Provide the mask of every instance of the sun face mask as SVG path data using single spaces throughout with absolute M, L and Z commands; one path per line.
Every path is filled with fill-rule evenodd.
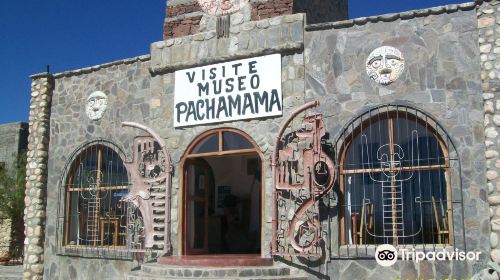
M 384 85 L 388 85 L 392 83 L 397 80 L 404 70 L 405 65 L 403 56 L 399 50 L 393 47 L 387 46 L 382 46 L 372 51 L 366 61 L 366 70 L 369 77 L 378 83 Z

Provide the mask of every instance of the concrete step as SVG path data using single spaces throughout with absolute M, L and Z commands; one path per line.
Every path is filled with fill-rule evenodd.
M 173 280 L 177 279 L 190 280 L 198 280 L 202 279 L 215 280 L 222 280 L 220 279 L 229 280 L 237 280 L 235 279 L 244 280 L 269 280 L 273 279 L 278 280 L 308 280 L 308 277 L 304 275 L 297 275 L 291 276 L 293 275 L 273 276 L 262 276 L 240 277 L 223 277 L 225 278 L 217 277 L 181 277 L 163 276 L 151 274 L 148 274 L 137 272 L 128 273 L 127 280 Z
M 304 280 L 309 278 L 305 274 L 299 273 L 289 267 L 283 265 L 265 266 L 231 267 L 204 267 L 182 266 L 170 266 L 158 264 L 144 264 L 139 271 L 130 272 L 127 277 L 128 280 L 158 280 L 181 279 L 238 279 L 251 280 L 249 279 L 260 280 L 275 279 Z
M 5 280 L 20 280 L 22 279 L 23 267 L 22 265 L 10 266 L 2 266 L 4 265 L 0 266 L 0 279 Z
M 290 268 L 286 267 L 278 266 L 256 267 L 257 266 L 249 267 L 199 267 L 177 266 L 167 266 L 159 264 L 146 264 L 141 267 L 141 271 L 148 274 L 163 275 L 179 277 L 216 277 L 220 278 L 225 277 L 238 277 L 261 276 L 273 276 L 290 275 Z

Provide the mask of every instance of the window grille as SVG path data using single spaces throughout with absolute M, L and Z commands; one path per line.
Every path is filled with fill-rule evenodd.
M 133 257 L 131 252 L 148 252 L 144 247 L 145 237 L 144 220 L 137 206 L 126 200 L 131 186 L 129 182 L 129 173 L 124 162 L 124 153 L 113 144 L 103 140 L 96 140 L 79 148 L 72 157 L 61 179 L 63 186 L 60 190 L 57 227 L 58 253 L 90 257 L 129 259 Z
M 424 250 L 438 247 L 465 248 L 465 236 L 463 224 L 463 208 L 459 158 L 451 140 L 436 120 L 418 109 L 400 105 L 387 105 L 372 109 L 351 121 L 343 130 L 335 146 L 338 155 L 339 177 L 339 201 L 340 233 L 338 250 L 333 250 L 333 255 L 344 256 L 367 256 L 376 248 L 372 245 L 387 244 L 403 247 L 420 248 Z
M 301 256 L 310 258 L 325 257 L 323 260 L 341 258 L 373 258 L 377 245 L 385 244 L 425 251 L 443 248 L 466 250 L 465 238 L 463 197 L 459 156 L 450 137 L 436 120 L 421 110 L 404 105 L 383 105 L 371 109 L 353 119 L 336 135 L 333 144 L 327 129 L 332 117 L 310 112 L 318 103 L 311 102 L 296 110 L 282 127 L 276 143 L 273 159 L 273 225 L 272 254 L 280 256 Z M 326 184 L 334 177 L 333 189 Z M 305 204 L 312 206 L 303 212 Z M 309 151 L 313 151 L 313 157 L 308 156 Z

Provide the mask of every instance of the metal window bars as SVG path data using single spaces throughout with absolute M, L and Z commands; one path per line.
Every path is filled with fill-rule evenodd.
M 59 203 L 57 221 L 57 250 L 59 254 L 106 258 L 129 259 L 135 257 L 153 257 L 166 250 L 166 218 L 166 193 L 167 184 L 154 184 L 141 190 L 141 202 L 137 199 L 134 184 L 137 180 L 137 175 L 151 178 L 166 172 L 161 164 L 155 165 L 161 157 L 165 156 L 158 144 L 149 137 L 144 136 L 134 139 L 135 160 L 127 163 L 124 159 L 124 153 L 115 145 L 108 141 L 100 139 L 82 146 L 72 156 L 61 178 L 61 187 L 59 193 Z M 144 211 L 143 205 L 154 206 L 149 208 L 149 212 Z M 131 175 L 132 181 L 129 180 L 129 173 L 137 173 Z
M 387 105 L 371 109 L 353 120 L 344 129 L 334 148 L 339 151 L 339 187 L 343 197 L 340 208 L 341 232 L 338 255 L 359 255 L 361 250 L 366 255 L 375 244 L 391 244 L 398 246 L 427 249 L 436 247 L 465 248 L 465 234 L 463 226 L 463 204 L 458 155 L 450 138 L 439 123 L 421 110 L 402 105 Z
M 460 162 L 454 144 L 439 122 L 423 111 L 406 105 L 384 105 L 373 108 L 351 120 L 340 132 L 334 145 L 330 145 L 327 133 L 317 133 L 322 147 L 316 153 L 338 160 L 331 174 L 338 174 L 332 190 L 319 197 L 315 180 L 307 180 L 307 172 L 313 174 L 303 151 L 312 148 L 310 140 L 298 137 L 311 116 L 319 116 L 307 111 L 314 106 L 309 104 L 285 123 L 281 131 L 273 164 L 275 180 L 273 234 L 273 255 L 337 258 L 372 258 L 378 244 L 392 244 L 400 247 L 425 251 L 440 248 L 466 249 Z M 307 188 L 282 188 L 280 180 L 292 185 L 300 183 Z M 294 246 L 294 242 L 305 244 L 316 244 L 305 250 Z M 308 201 L 315 201 L 307 211 L 300 211 Z M 302 122 L 293 119 L 301 112 L 306 112 Z M 298 224 L 292 221 L 301 215 L 302 222 Z M 323 117 L 326 124 L 329 117 Z

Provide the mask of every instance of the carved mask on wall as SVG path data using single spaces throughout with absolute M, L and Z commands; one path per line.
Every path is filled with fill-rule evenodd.
M 198 2 L 204 12 L 209 15 L 215 16 L 219 16 L 228 15 L 236 12 L 241 9 L 244 5 L 248 3 L 248 0 L 198 0 Z
M 105 93 L 98 91 L 91 93 L 91 95 L 87 98 L 86 109 L 86 113 L 88 117 L 92 120 L 97 120 L 101 119 L 107 107 L 107 97 Z
M 405 65 L 403 56 L 399 50 L 393 47 L 387 46 L 382 46 L 372 51 L 366 61 L 366 70 L 369 77 L 378 83 L 384 85 L 388 85 L 395 81 L 401 75 L 404 70 Z

